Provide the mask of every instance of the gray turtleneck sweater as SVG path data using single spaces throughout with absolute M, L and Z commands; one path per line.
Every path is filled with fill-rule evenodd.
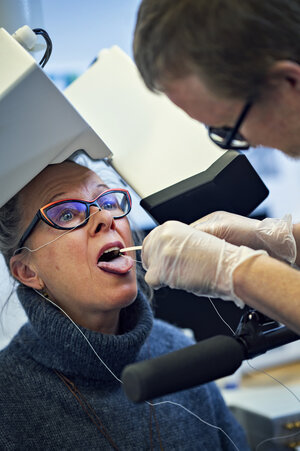
M 43 300 L 32 290 L 21 286 L 18 290 L 19 297 L 28 317 L 28 322 L 21 329 L 9 345 L 0 354 L 0 450 L 6 450 L 124 450 L 145 450 L 149 449 L 219 451 L 248 450 L 244 434 L 225 405 L 217 387 L 213 383 L 160 398 L 154 401 L 170 400 L 183 405 L 215 427 L 211 427 L 195 418 L 179 407 L 169 404 L 165 404 L 151 408 L 147 403 L 135 404 L 127 399 L 120 384 L 98 359 L 78 330 L 57 308 Z M 119 378 L 124 365 L 160 355 L 191 344 L 191 340 L 186 337 L 176 328 L 158 320 L 154 320 L 147 300 L 140 293 L 135 302 L 120 313 L 121 335 L 107 335 L 80 328 L 108 367 Z M 219 428 L 223 428 L 236 445 L 236 449 Z

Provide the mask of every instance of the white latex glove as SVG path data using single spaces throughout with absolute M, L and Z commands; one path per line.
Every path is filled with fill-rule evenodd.
M 289 263 L 294 264 L 297 255 L 296 244 L 292 231 L 292 219 L 291 215 L 287 215 L 280 219 L 267 218 L 262 221 L 248 218 L 227 212 L 219 211 L 210 214 L 193 223 L 192 227 L 205 232 L 209 233 L 236 245 L 244 245 L 254 249 L 263 249 L 267 251 L 270 256 Z
M 233 300 L 238 306 L 243 307 L 245 303 L 235 295 L 233 283 L 233 272 L 243 261 L 267 253 L 263 251 L 256 251 L 244 246 L 238 247 L 207 233 L 199 231 L 192 227 L 176 221 L 170 221 L 155 228 L 145 239 L 143 243 L 142 254 L 143 267 L 147 270 L 145 277 L 146 282 L 155 289 L 166 285 L 172 288 L 182 289 L 200 296 L 220 297 L 225 300 Z

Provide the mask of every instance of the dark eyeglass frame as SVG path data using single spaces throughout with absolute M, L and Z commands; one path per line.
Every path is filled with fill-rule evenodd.
M 131 211 L 132 203 L 130 194 L 127 190 L 123 189 L 108 189 L 102 193 L 93 200 L 89 201 L 81 199 L 64 199 L 52 202 L 47 204 L 39 209 L 31 222 L 23 234 L 18 244 L 18 248 L 15 254 L 21 253 L 21 249 L 33 230 L 40 220 L 44 221 L 48 225 L 56 229 L 65 230 L 69 230 L 76 229 L 82 227 L 86 225 L 89 219 L 90 215 L 90 206 L 96 206 L 101 212 L 102 208 L 99 206 L 98 201 L 99 199 L 108 194 L 119 193 L 125 194 L 129 206 L 129 210 L 122 215 L 114 216 L 114 219 L 119 219 L 124 217 Z M 51 221 L 47 216 L 47 211 L 54 205 L 58 205 L 70 202 L 76 202 L 84 204 L 86 208 L 86 216 L 85 220 L 77 226 L 73 227 L 67 227 L 59 226 Z
M 248 143 L 242 135 L 238 132 L 249 111 L 253 104 L 253 100 L 248 100 L 244 106 L 235 124 L 233 127 L 208 127 L 208 134 L 211 140 L 217 145 L 223 149 L 232 150 L 246 150 L 250 147 Z M 216 135 L 223 139 L 223 141 L 219 141 L 214 139 L 213 135 Z M 234 144 L 235 139 L 240 142 L 244 142 L 244 144 L 238 145 Z

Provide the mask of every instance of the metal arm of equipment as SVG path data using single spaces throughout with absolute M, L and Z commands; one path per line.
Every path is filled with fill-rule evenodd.
M 123 371 L 122 376 L 123 388 L 128 398 L 134 402 L 141 402 L 206 383 L 232 374 L 237 370 L 244 360 L 250 359 L 282 345 L 298 340 L 300 337 L 294 332 L 254 310 L 248 310 L 243 316 L 234 336 L 219 335 L 202 341 L 196 344 L 165 355 L 160 357 L 127 366 Z

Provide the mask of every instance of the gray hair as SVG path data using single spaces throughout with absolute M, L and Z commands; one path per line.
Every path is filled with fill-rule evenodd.
M 0 251 L 3 256 L 8 269 L 10 269 L 10 260 L 17 248 L 21 236 L 22 224 L 22 214 L 20 206 L 20 193 L 17 193 L 14 197 L 9 200 L 5 205 L 0 208 Z

